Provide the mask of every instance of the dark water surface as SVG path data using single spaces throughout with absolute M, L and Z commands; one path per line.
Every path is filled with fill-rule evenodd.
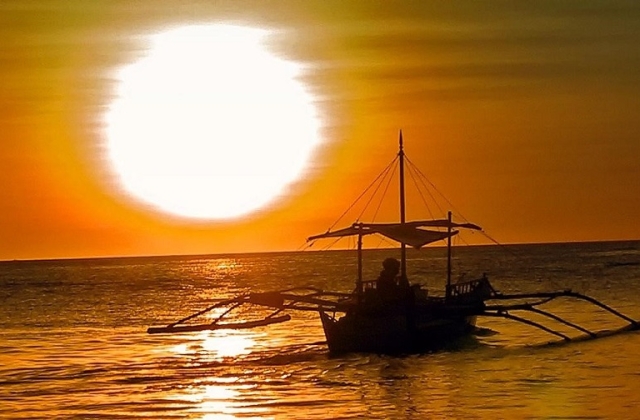
M 631 332 L 597 340 L 559 345 L 547 345 L 554 337 L 528 326 L 501 319 L 478 319 L 479 333 L 453 349 L 430 354 L 395 357 L 360 354 L 329 358 L 317 314 L 293 313 L 291 322 L 250 330 L 202 332 L 179 335 L 147 335 L 147 326 L 167 324 L 209 305 L 212 300 L 245 292 L 308 285 L 330 290 L 351 291 L 356 270 L 352 252 L 331 252 L 0 263 L 0 418 L 110 418 L 267 419 L 394 418 L 479 419 L 527 418 L 536 419 L 640 419 L 640 333 Z M 455 251 L 454 274 L 468 273 L 470 279 L 485 271 L 496 288 L 503 292 L 572 289 L 595 297 L 640 320 L 640 241 L 495 247 L 470 247 Z M 443 288 L 445 256 L 441 248 L 409 253 L 409 279 L 427 285 L 433 293 Z M 555 312 L 594 330 L 618 328 L 625 323 L 585 304 L 558 299 L 548 306 Z M 380 261 L 394 251 L 367 251 L 365 275 L 375 279 Z M 563 332 L 580 335 L 556 325 Z

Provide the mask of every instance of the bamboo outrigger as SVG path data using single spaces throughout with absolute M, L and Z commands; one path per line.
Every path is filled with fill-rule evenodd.
M 401 131 L 397 158 L 399 166 L 400 223 L 367 223 L 357 222 L 346 228 L 311 236 L 308 241 L 324 238 L 357 237 L 358 272 L 353 293 L 329 292 L 314 288 L 296 288 L 271 292 L 251 293 L 221 301 L 164 327 L 149 327 L 148 333 L 176 333 L 209 330 L 251 328 L 289 321 L 291 317 L 284 311 L 310 311 L 319 313 L 329 349 L 332 353 L 355 352 L 399 353 L 421 352 L 441 348 L 463 336 L 472 333 L 478 316 L 500 317 L 523 323 L 556 336 L 565 341 L 583 340 L 640 328 L 640 323 L 591 297 L 569 290 L 553 292 L 502 294 L 494 289 L 485 275 L 475 280 L 452 284 L 452 238 L 462 229 L 482 231 L 476 224 L 454 222 L 450 211 L 445 219 L 405 221 L 404 153 Z M 447 272 L 444 296 L 430 296 L 419 284 L 409 285 L 406 272 L 406 244 L 418 249 L 438 240 L 447 240 Z M 397 282 L 391 289 L 381 290 L 381 281 L 364 281 L 362 271 L 363 237 L 373 233 L 400 242 L 399 276 L 393 280 Z M 625 321 L 627 325 L 616 330 L 594 332 L 539 307 L 557 298 L 570 298 L 585 301 Z M 261 319 L 242 322 L 225 322 L 231 312 L 242 305 L 253 305 L 273 309 L 269 315 Z M 581 335 L 573 338 L 551 327 L 512 313 L 536 314 L 579 331 Z M 222 310 L 221 314 L 212 321 L 198 324 L 187 323 L 214 310 Z

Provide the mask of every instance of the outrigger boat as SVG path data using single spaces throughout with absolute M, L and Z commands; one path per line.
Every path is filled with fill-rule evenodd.
M 392 354 L 424 352 L 443 348 L 474 332 L 477 316 L 506 318 L 532 326 L 567 341 L 594 338 L 640 328 L 640 323 L 593 298 L 570 290 L 537 293 L 503 294 L 494 289 L 485 274 L 475 280 L 452 283 L 452 238 L 461 230 L 482 231 L 479 226 L 466 222 L 454 222 L 450 210 L 446 218 L 425 220 L 407 221 L 405 215 L 405 157 L 402 135 L 400 131 L 399 150 L 394 162 L 398 161 L 399 177 L 400 221 L 396 223 L 369 223 L 357 222 L 343 229 L 333 230 L 307 238 L 310 242 L 325 238 L 339 238 L 351 236 L 357 238 L 357 277 L 354 290 L 349 293 L 324 291 L 316 288 L 297 288 L 267 292 L 254 292 L 217 302 L 202 310 L 163 327 L 149 327 L 148 333 L 174 333 L 221 329 L 253 328 L 288 321 L 292 317 L 286 312 L 299 311 L 311 311 L 319 314 L 330 353 L 367 352 Z M 406 245 L 419 249 L 428 244 L 446 239 L 447 249 L 446 285 L 443 296 L 432 296 L 418 284 L 410 285 L 407 278 Z M 364 281 L 363 276 L 363 237 L 376 234 L 400 243 L 399 274 L 393 287 L 382 290 L 380 281 Z M 625 326 L 615 330 L 595 332 L 571 322 L 539 307 L 557 298 L 572 298 L 588 302 L 625 321 Z M 226 322 L 231 312 L 242 305 L 255 305 L 272 309 L 271 313 L 262 319 L 240 322 Z M 579 331 L 580 335 L 572 337 L 551 327 L 513 313 L 527 312 L 536 314 Z M 214 310 L 221 313 L 210 322 L 195 324 L 189 322 Z

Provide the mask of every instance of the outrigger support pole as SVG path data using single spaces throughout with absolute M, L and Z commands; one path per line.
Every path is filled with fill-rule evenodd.
M 518 316 L 512 315 L 505 311 L 501 312 L 500 311 L 495 313 L 491 312 L 486 312 L 481 315 L 496 317 L 501 317 L 514 320 L 520 322 L 536 327 L 549 333 L 557 336 L 561 338 L 566 341 L 571 341 L 571 338 L 559 332 L 553 330 L 545 326 L 530 320 Z
M 578 325 L 565 320 L 554 314 L 532 307 L 532 308 L 526 310 L 528 310 L 541 315 L 546 316 L 568 326 L 572 327 L 592 337 L 596 337 L 596 334 Z
M 548 301 L 545 301 L 534 304 L 510 305 L 506 306 L 501 306 L 489 307 L 485 309 L 486 312 L 482 315 L 495 316 L 503 316 L 499 314 L 508 313 L 508 310 L 521 310 L 533 312 L 552 319 L 556 321 L 578 330 L 592 337 L 596 337 L 596 334 L 576 324 L 570 322 L 554 314 L 534 307 L 534 305 L 546 303 Z
M 570 290 L 565 291 L 515 294 L 496 294 L 492 296 L 490 300 L 516 300 L 537 298 L 542 300 L 534 302 L 506 305 L 487 305 L 479 315 L 494 317 L 500 317 L 514 320 L 535 327 L 562 338 L 564 341 L 572 341 L 586 338 L 582 337 L 571 338 L 566 335 L 552 329 L 536 322 L 509 313 L 510 310 L 520 310 L 532 312 L 549 318 L 587 334 L 588 338 L 596 338 L 601 336 L 623 331 L 636 330 L 640 329 L 640 323 L 593 298 Z M 629 325 L 612 332 L 600 332 L 596 333 L 566 320 L 552 313 L 537 308 L 537 306 L 544 304 L 558 297 L 569 297 L 584 300 L 628 322 Z
M 640 323 L 593 298 L 570 290 L 566 290 L 561 292 L 547 292 L 524 294 L 513 294 L 509 295 L 501 294 L 497 294 L 491 299 L 508 300 L 534 298 L 546 298 L 567 297 L 571 297 L 584 300 L 589 302 L 628 322 L 637 329 L 640 328 Z
M 233 303 L 241 302 L 245 301 L 248 296 L 244 295 L 234 298 L 220 301 L 204 309 L 168 325 L 167 327 L 171 328 L 190 320 L 203 314 L 219 307 L 223 307 Z
M 251 293 L 220 301 L 204 309 L 165 326 L 157 327 L 149 327 L 146 331 L 150 334 L 191 332 L 222 329 L 242 329 L 259 327 L 277 323 L 285 322 L 291 319 L 290 314 L 281 315 L 282 311 L 289 310 L 320 312 L 326 311 L 345 312 L 347 308 L 342 302 L 353 296 L 349 293 L 327 292 L 311 287 L 296 287 L 279 291 Z M 260 306 L 273 309 L 272 313 L 260 320 L 241 321 L 221 322 L 228 319 L 228 314 L 244 304 Z M 186 322 L 213 310 L 224 308 L 223 312 L 214 319 L 200 324 L 186 323 Z

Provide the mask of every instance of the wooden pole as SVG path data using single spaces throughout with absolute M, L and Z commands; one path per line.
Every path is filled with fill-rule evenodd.
M 356 290 L 359 301 L 363 294 L 363 278 L 362 271 L 363 273 L 362 252 L 362 225 L 361 222 L 358 226 L 357 253 L 358 251 L 358 275 L 356 283 Z
M 450 210 L 448 213 L 448 227 L 447 256 L 447 278 L 446 293 L 446 297 L 449 298 L 451 294 L 451 275 L 452 269 L 451 265 L 452 249 L 452 240 L 451 236 L 452 232 L 452 213 Z
M 400 193 L 400 220 L 401 224 L 405 224 L 406 219 L 405 210 L 405 196 L 404 173 L 404 160 L 403 141 L 402 130 L 400 130 L 399 135 L 399 150 L 398 154 L 399 160 Z M 406 244 L 401 242 L 401 261 L 400 278 L 401 282 L 402 282 L 407 280 L 406 269 Z

